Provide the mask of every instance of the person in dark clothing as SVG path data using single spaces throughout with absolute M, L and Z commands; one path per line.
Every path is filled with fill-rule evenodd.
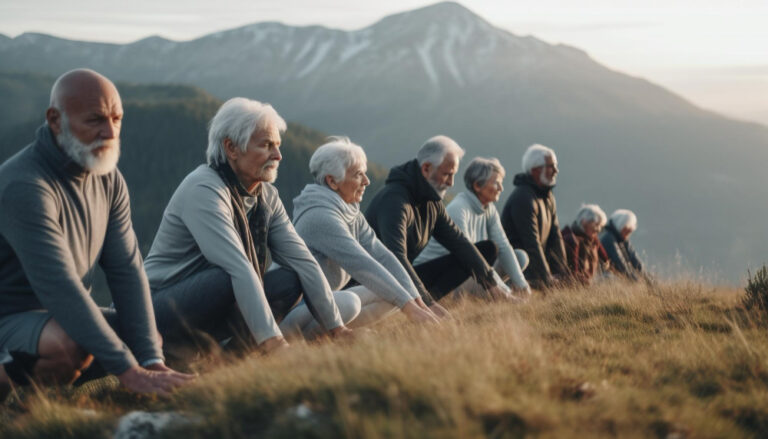
M 515 188 L 503 208 L 501 219 L 502 225 L 513 248 L 520 248 L 527 252 L 530 260 L 524 274 L 533 288 L 552 288 L 558 280 L 566 279 L 570 276 L 562 237 L 557 216 L 555 197 L 552 191 L 555 185 L 558 170 L 556 156 L 553 150 L 541 145 L 532 145 L 525 152 L 522 162 L 524 173 L 517 174 L 513 181 Z
M 637 220 L 636 216 L 632 211 L 624 209 L 619 209 L 612 214 L 608 222 L 600 236 L 600 240 L 602 245 L 606 251 L 611 263 L 611 267 L 613 271 L 633 281 L 645 280 L 649 281 L 653 280 L 645 270 L 643 264 L 629 240 L 630 235 L 637 229 Z
M 608 259 L 605 251 L 602 247 L 598 238 L 598 234 L 607 221 L 606 215 L 599 206 L 592 204 L 587 204 L 582 206 L 572 225 L 563 228 L 562 234 L 566 250 L 566 254 L 573 281 L 586 285 L 590 284 L 601 267 Z
M 448 188 L 453 185 L 454 177 L 464 152 L 452 139 L 444 136 L 437 136 L 430 139 L 420 148 L 416 159 L 392 168 L 384 186 L 373 199 L 366 213 L 366 218 L 378 237 L 393 253 L 405 268 L 426 304 L 439 316 L 447 315 L 446 311 L 435 302 L 462 284 L 470 275 L 483 286 L 491 297 L 506 297 L 503 291 L 496 283 L 491 265 L 495 262 L 498 251 L 493 241 L 484 241 L 473 245 L 458 228 L 448 215 L 442 200 Z M 432 236 L 451 253 L 418 266 L 412 266 L 414 260 L 425 247 Z

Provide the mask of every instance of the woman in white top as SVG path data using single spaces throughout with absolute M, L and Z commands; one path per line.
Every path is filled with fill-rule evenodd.
M 499 214 L 494 204 L 498 200 L 503 188 L 502 182 L 505 175 L 505 170 L 497 159 L 478 158 L 471 161 L 465 173 L 464 180 L 468 190 L 459 194 L 446 207 L 447 212 L 455 223 L 466 235 L 471 242 L 475 242 L 490 239 L 499 247 L 499 259 L 494 267 L 499 277 L 509 276 L 508 286 L 530 295 L 530 287 L 522 272 L 528 262 L 528 257 L 524 250 L 512 249 L 501 224 Z M 447 254 L 447 250 L 432 238 L 427 246 L 416 259 L 415 263 L 422 263 Z M 459 290 L 474 292 L 479 290 L 470 278 Z

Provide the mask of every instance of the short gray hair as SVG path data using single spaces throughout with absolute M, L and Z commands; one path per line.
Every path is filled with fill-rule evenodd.
M 592 223 L 597 225 L 601 228 L 604 227 L 607 222 L 607 217 L 604 211 L 596 204 L 582 204 L 582 205 L 576 217 L 576 224 L 580 229 L 582 222 Z
M 223 145 L 226 138 L 230 139 L 241 151 L 245 152 L 250 138 L 256 130 L 262 130 L 274 125 L 281 133 L 286 131 L 287 127 L 286 123 L 271 105 L 254 100 L 240 97 L 236 97 L 228 100 L 221 106 L 209 124 L 208 143 L 206 154 L 208 165 L 218 165 L 226 162 L 226 156 Z
M 610 220 L 619 233 L 625 228 L 629 228 L 631 231 L 635 231 L 637 227 L 637 218 L 635 214 L 631 210 L 623 209 L 619 209 L 611 214 Z
M 504 177 L 505 171 L 499 160 L 496 158 L 489 158 L 477 157 L 472 160 L 465 171 L 464 178 L 466 187 L 473 193 L 475 193 L 474 184 L 477 183 L 483 188 L 494 172 L 495 172 Z
M 532 169 L 537 167 L 546 165 L 546 158 L 551 157 L 555 165 L 557 164 L 557 158 L 555 153 L 552 149 L 540 144 L 535 144 L 528 147 L 522 158 L 522 168 L 525 173 L 529 174 Z
M 318 148 L 311 157 L 309 163 L 309 168 L 316 184 L 321 185 L 326 185 L 325 177 L 329 175 L 333 177 L 337 182 L 344 180 L 347 170 L 355 164 L 364 165 L 367 163 L 367 157 L 362 147 L 350 141 L 349 137 L 337 136 L 326 138 L 327 142 Z
M 442 162 L 449 153 L 455 154 L 459 160 L 464 156 L 465 152 L 453 139 L 443 135 L 438 135 L 427 140 L 420 148 L 417 154 L 417 161 L 420 166 L 427 162 L 438 167 Z

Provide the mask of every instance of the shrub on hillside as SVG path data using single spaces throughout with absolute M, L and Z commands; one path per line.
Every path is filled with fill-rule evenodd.
M 743 300 L 744 305 L 748 309 L 755 307 L 764 311 L 768 310 L 768 268 L 764 265 L 754 273 L 754 276 L 748 272 L 748 276 L 747 285 L 745 289 L 746 294 Z

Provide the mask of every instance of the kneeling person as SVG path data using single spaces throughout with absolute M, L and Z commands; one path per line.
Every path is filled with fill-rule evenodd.
M 652 276 L 645 270 L 644 265 L 630 241 L 630 237 L 637 228 L 637 218 L 633 211 L 625 209 L 618 209 L 611 215 L 607 224 L 601 234 L 599 238 L 610 259 L 612 271 L 630 280 L 635 281 L 644 280 L 651 283 L 653 280 Z
M 572 225 L 563 228 L 562 233 L 569 268 L 573 280 L 585 285 L 589 285 L 597 274 L 603 263 L 607 263 L 608 257 L 600 242 L 598 235 L 607 221 L 606 215 L 600 207 L 594 204 L 586 204 L 581 207 Z
M 35 141 L 0 166 L 0 327 L 0 388 L 9 381 L 23 384 L 31 378 L 42 383 L 66 384 L 74 381 L 95 359 L 99 367 L 92 367 L 87 375 L 98 376 L 96 369 L 116 375 L 123 385 L 132 391 L 165 393 L 192 377 L 165 368 L 150 299 L 150 291 L 132 224 L 127 185 L 116 166 L 120 148 L 119 137 L 123 112 L 120 96 L 113 83 L 95 71 L 79 69 L 60 76 L 52 87 L 50 106 L 46 112 L 46 123 L 37 130 Z M 99 308 L 90 295 L 97 263 L 105 273 L 116 309 Z
M 383 188 L 376 194 L 366 213 L 367 220 L 383 243 L 391 250 L 409 274 L 425 303 L 439 315 L 448 314 L 436 301 L 451 292 L 471 276 L 493 297 L 506 297 L 506 293 L 498 286 L 491 266 L 496 260 L 498 249 L 492 241 L 485 241 L 475 244 L 469 241 L 447 214 L 442 200 L 453 183 L 464 150 L 453 140 L 445 136 L 437 136 L 428 140 L 418 151 L 417 158 L 392 169 Z M 432 236 L 441 244 L 450 251 L 448 255 L 414 266 L 413 262 Z
M 327 332 L 332 336 L 346 335 L 350 331 L 344 324 L 355 318 L 361 306 L 356 295 L 346 292 L 333 293 L 318 264 L 294 229 L 272 182 L 276 179 L 280 155 L 281 133 L 286 130 L 286 123 L 270 105 L 243 98 L 233 98 L 223 104 L 210 123 L 206 165 L 199 166 L 182 181 L 169 202 L 145 264 L 152 290 L 158 328 L 169 342 L 184 341 L 192 330 L 204 331 L 218 340 L 238 335 L 235 322 L 243 320 L 256 342 L 265 352 L 287 345 L 282 332 L 314 336 Z M 267 249 L 280 268 L 266 272 Z
M 399 309 L 411 319 L 416 321 L 437 322 L 436 318 L 423 302 L 415 286 L 405 270 L 395 257 L 379 240 L 368 224 L 359 207 L 366 187 L 370 182 L 366 176 L 367 162 L 365 153 L 361 147 L 350 142 L 348 138 L 331 138 L 329 142 L 319 147 L 311 157 L 309 166 L 316 183 L 306 185 L 301 194 L 294 199 L 294 221 L 296 229 L 322 268 L 332 289 L 341 289 L 352 279 L 361 284 L 347 289 L 360 296 L 362 307 L 360 316 L 353 321 L 353 326 L 364 325 L 378 320 Z
M 497 159 L 478 158 L 472 160 L 467 168 L 464 178 L 467 191 L 460 193 L 446 207 L 447 213 L 458 227 L 470 241 L 477 242 L 491 239 L 499 249 L 499 260 L 496 264 L 497 284 L 504 285 L 499 274 L 509 276 L 509 282 L 512 287 L 526 295 L 530 295 L 530 287 L 522 272 L 528 264 L 528 258 L 525 251 L 512 248 L 503 229 L 498 212 L 494 204 L 498 199 L 504 188 L 502 182 L 505 175 L 505 170 Z M 416 259 L 415 263 L 420 264 L 448 254 L 447 250 L 432 237 L 427 246 Z M 460 288 L 476 295 L 480 286 L 471 278 Z

